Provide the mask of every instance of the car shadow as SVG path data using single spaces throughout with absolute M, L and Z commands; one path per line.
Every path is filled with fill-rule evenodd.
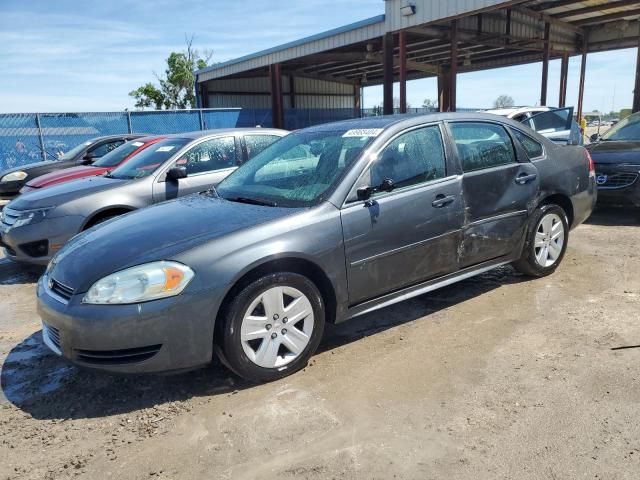
M 612 207 L 607 206 L 603 207 L 597 207 L 589 219 L 585 223 L 590 225 L 611 226 L 640 226 L 640 208 L 634 207 Z
M 218 363 L 198 370 L 177 375 L 112 375 L 79 368 L 50 352 L 42 343 L 41 331 L 27 338 L 13 348 L 4 361 L 0 375 L 0 403 L 9 402 L 36 419 L 73 419 L 106 417 L 135 411 L 171 402 L 187 400 L 191 398 L 229 394 L 252 387 L 251 383 L 241 380 Z M 506 285 L 526 281 L 527 278 L 514 272 L 512 268 L 507 266 L 439 290 L 336 325 L 328 325 L 319 352 L 325 352 L 416 320 Z
M 35 283 L 44 271 L 44 267 L 21 264 L 13 262 L 6 257 L 4 258 L 0 258 L 0 285 L 9 285 L 30 284 Z

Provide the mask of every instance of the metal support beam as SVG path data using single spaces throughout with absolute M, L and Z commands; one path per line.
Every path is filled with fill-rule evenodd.
M 584 91 L 585 85 L 586 69 L 588 46 L 586 34 L 583 39 L 582 55 L 581 62 L 581 69 L 579 85 L 578 101 L 577 112 L 577 118 L 579 125 L 582 121 L 583 109 Z
M 274 128 L 284 128 L 284 116 L 283 99 L 282 84 L 281 65 L 278 63 L 269 66 L 270 86 L 272 113 L 272 122 Z
M 448 111 L 452 112 L 456 112 L 457 82 L 458 60 L 458 20 L 452 20 L 451 25 L 451 52 L 450 61 L 449 84 L 449 100 Z
M 601 13 L 601 12 L 629 6 L 638 6 L 638 0 L 620 0 L 618 1 L 613 1 L 609 3 L 598 3 L 598 4 L 582 8 L 565 11 L 554 14 L 552 15 L 556 18 L 568 18 L 576 16 L 580 16 L 593 13 Z
M 559 102 L 559 107 L 563 109 L 566 105 L 568 79 L 569 57 L 566 53 L 562 58 L 561 63 L 560 81 Z
M 547 106 L 548 75 L 549 70 L 550 48 L 551 45 L 550 40 L 550 23 L 546 22 L 545 24 L 544 43 L 542 77 L 541 87 L 540 106 Z
M 640 34 L 638 37 L 638 49 L 636 67 L 635 85 L 633 99 L 632 113 L 636 113 L 636 112 L 640 111 Z
M 362 113 L 361 94 L 362 88 L 360 84 L 354 84 L 353 88 L 354 102 L 354 117 L 359 118 L 361 117 Z
M 209 101 L 208 88 L 206 82 L 204 82 L 200 84 L 200 91 L 201 103 L 200 108 L 209 108 Z
M 576 25 L 581 26 L 585 26 L 597 24 L 601 24 L 607 22 L 624 18 L 640 15 L 640 8 L 634 9 L 625 11 L 602 15 L 596 16 L 586 19 L 573 22 Z
M 406 31 L 399 31 L 399 67 L 400 99 L 400 104 L 399 106 L 401 114 L 407 113 L 407 38 Z
M 394 68 L 394 38 L 392 33 L 386 33 L 383 39 L 383 69 L 384 73 L 383 96 L 383 115 L 390 115 L 394 113 L 393 96 Z
M 290 108 L 295 109 L 296 107 L 296 99 L 295 82 L 295 78 L 292 74 L 288 76 L 289 80 L 289 90 L 290 104 Z
M 439 112 L 446 112 L 450 103 L 450 89 L 449 91 L 450 83 L 450 77 L 448 69 L 442 69 L 441 73 L 438 76 L 438 108 Z

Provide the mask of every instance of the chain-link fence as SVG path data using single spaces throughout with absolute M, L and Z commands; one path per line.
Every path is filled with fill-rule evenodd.
M 17 166 L 44 160 L 53 160 L 80 143 L 96 137 L 113 134 L 132 133 L 166 134 L 220 128 L 253 127 L 257 126 L 268 127 L 273 126 L 271 109 L 192 109 L 188 110 L 78 113 L 0 114 L 0 171 Z M 285 111 L 285 128 L 290 130 L 357 117 L 353 109 L 290 109 Z M 423 108 L 410 108 L 408 114 L 421 114 L 433 112 L 433 109 Z M 382 114 L 380 109 L 366 109 L 361 112 L 361 116 L 373 116 Z
M 0 114 L 0 170 L 44 160 L 53 160 L 80 143 L 99 136 L 126 133 L 168 134 L 220 128 L 253 127 L 257 126 L 272 127 L 272 114 L 270 109 L 192 109 L 185 110 L 88 113 Z M 335 110 L 287 110 L 285 114 L 285 128 L 293 130 L 332 121 L 355 117 L 352 109 L 337 109 Z

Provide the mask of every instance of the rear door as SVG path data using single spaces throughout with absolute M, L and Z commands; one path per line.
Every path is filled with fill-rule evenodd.
M 228 135 L 205 140 L 192 147 L 166 168 L 154 184 L 153 198 L 156 203 L 203 191 L 215 186 L 235 170 L 240 162 L 239 149 L 239 141 L 234 135 Z M 187 177 L 176 181 L 170 181 L 166 179 L 166 171 L 175 167 L 182 167 L 186 169 Z
M 509 133 L 502 124 L 482 121 L 465 121 L 463 122 L 452 122 L 448 124 L 464 174 L 462 179 L 465 209 L 465 224 L 463 230 L 463 239 L 460 251 L 460 267 L 464 268 L 502 257 L 511 254 L 521 242 L 527 225 L 529 203 L 537 194 L 539 187 L 538 173 L 536 168 L 515 145 Z
M 349 301 L 352 305 L 458 270 L 457 254 L 464 214 L 460 178 L 447 163 L 441 128 L 438 124 L 413 129 L 399 135 L 382 151 L 356 184 L 341 212 L 348 274 Z M 358 200 L 356 193 L 359 187 L 378 187 L 385 180 L 392 180 L 396 188 L 389 192 L 377 192 L 367 201 Z

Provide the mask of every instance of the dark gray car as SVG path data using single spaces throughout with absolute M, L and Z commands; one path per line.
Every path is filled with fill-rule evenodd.
M 154 206 L 109 222 L 74 238 L 54 259 L 38 284 L 38 309 L 44 324 L 44 341 L 54 352 L 84 366 L 118 372 L 154 372 L 192 368 L 212 361 L 214 351 L 236 374 L 255 381 L 272 381 L 302 368 L 319 345 L 325 322 L 339 322 L 510 263 L 530 276 L 550 275 L 562 261 L 571 229 L 589 217 L 595 202 L 595 179 L 584 148 L 575 146 L 560 147 L 517 122 L 485 114 L 441 114 L 419 117 L 383 117 L 324 125 L 290 134 L 235 171 L 213 191 Z
M 52 256 L 71 238 L 78 233 L 117 216 L 157 203 L 211 188 L 245 161 L 288 133 L 282 130 L 266 129 L 229 129 L 187 133 L 170 136 L 138 154 L 106 176 L 82 179 L 23 194 L 4 208 L 0 223 L 0 245 L 4 246 L 7 257 L 13 260 L 28 263 L 46 265 Z

